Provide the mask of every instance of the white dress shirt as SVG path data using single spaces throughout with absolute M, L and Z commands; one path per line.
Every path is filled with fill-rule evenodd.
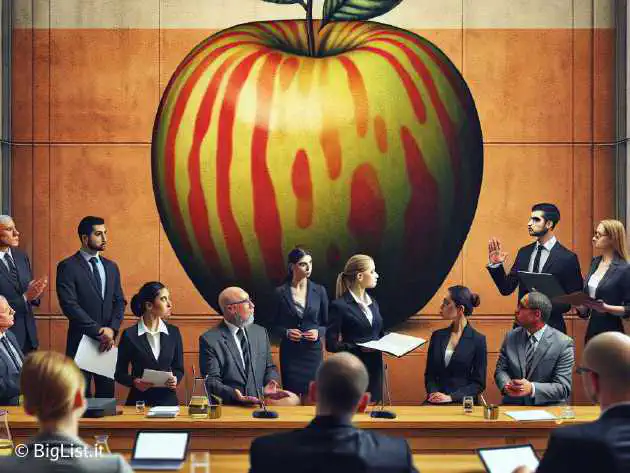
M 99 272 L 100 277 L 101 281 L 101 294 L 103 299 L 106 291 L 106 275 L 103 263 L 98 252 L 94 255 L 92 255 L 82 250 L 79 251 L 88 264 L 88 265 L 93 272 L 92 262 L 91 264 L 90 259 L 95 257 L 97 260 L 96 266 Z
M 556 243 L 558 239 L 554 236 L 542 245 L 542 251 L 540 257 L 540 263 L 539 267 L 541 273 L 549 256 L 551 250 Z M 533 273 L 534 269 L 534 262 L 537 251 L 539 246 L 541 246 L 539 242 L 536 242 L 534 249 L 530 257 L 530 260 L 528 266 L 528 271 Z
M 451 360 L 453 354 L 455 350 L 449 346 L 446 347 L 444 357 L 445 363 L 445 367 L 449 367 L 448 366 Z
M 138 336 L 147 335 L 147 341 L 148 341 L 156 361 L 158 360 L 160 355 L 161 345 L 160 334 L 163 333 L 168 336 L 168 330 L 165 323 L 160 319 L 157 331 L 150 331 L 141 318 L 137 325 L 138 325 Z
M 240 341 L 237 336 L 237 333 L 239 329 L 240 328 L 236 326 L 224 319 L 225 322 L 231 333 L 237 348 L 240 355 L 243 366 L 245 366 L 242 349 Z M 247 337 L 246 334 L 245 337 Z
M 14 261 L 14 264 L 15 264 L 15 260 L 13 258 L 12 252 L 10 247 L 8 247 L 6 251 L 0 251 L 0 259 L 6 268 L 6 269 L 10 271 L 8 264 L 5 259 L 5 254 L 7 254 L 8 253 Z
M 603 273 L 599 273 L 599 274 L 596 272 L 592 274 L 588 281 L 587 286 L 589 295 L 591 298 L 595 298 L 596 291 L 598 287 L 606 272 L 605 270 Z
M 370 325 L 373 325 L 373 314 L 369 306 L 373 303 L 370 297 L 365 291 L 364 295 L 365 301 L 360 300 L 352 291 L 349 291 L 353 298 L 357 303 L 363 313 L 367 319 Z

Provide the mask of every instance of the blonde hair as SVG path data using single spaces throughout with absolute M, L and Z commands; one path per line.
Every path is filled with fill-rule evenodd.
M 340 297 L 349 290 L 351 286 L 356 280 L 358 274 L 368 270 L 373 260 L 369 255 L 357 254 L 349 258 L 344 267 L 344 271 L 338 274 L 336 285 L 336 298 Z
M 21 372 L 20 381 L 21 391 L 24 397 L 24 407 L 27 412 L 37 417 L 41 422 L 56 421 L 60 420 L 72 412 L 75 402 L 76 391 L 84 392 L 85 388 L 85 378 L 73 360 L 58 352 L 44 351 L 37 351 L 30 354 L 24 362 Z
M 606 233 L 611 240 L 613 248 L 616 254 L 625 261 L 629 261 L 630 259 L 627 248 L 626 235 L 625 228 L 622 222 L 612 219 L 606 219 L 599 222 L 604 228 Z

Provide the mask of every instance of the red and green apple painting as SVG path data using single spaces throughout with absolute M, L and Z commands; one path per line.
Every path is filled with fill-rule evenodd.
M 206 301 L 215 307 L 218 293 L 228 285 L 236 284 L 246 289 L 257 303 L 257 317 L 264 319 L 269 312 L 272 289 L 286 276 L 286 255 L 296 244 L 308 248 L 314 256 L 313 279 L 326 285 L 332 298 L 334 282 L 348 257 L 356 253 L 373 255 L 380 278 L 374 292 L 389 327 L 419 311 L 436 292 L 456 260 L 469 231 L 476 209 L 483 175 L 483 144 L 480 124 L 473 98 L 459 71 L 438 47 L 413 32 L 368 20 L 395 8 L 402 0 L 325 0 L 322 20 L 312 19 L 312 0 L 266 0 L 278 4 L 302 4 L 307 19 L 256 22 L 237 25 L 215 33 L 196 46 L 178 65 L 163 95 L 155 121 L 152 145 L 152 172 L 155 197 L 162 224 L 181 264 Z

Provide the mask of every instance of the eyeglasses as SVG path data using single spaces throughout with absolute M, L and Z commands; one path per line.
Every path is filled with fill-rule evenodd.
M 587 367 L 581 366 L 580 366 L 576 368 L 576 372 L 579 376 L 580 375 L 588 373 L 592 373 L 597 374 L 595 371 Z
M 254 305 L 252 300 L 249 298 L 226 304 L 226 306 L 233 306 L 237 305 L 246 304 L 246 303 L 253 306 Z
M 608 234 L 604 233 L 595 232 L 594 234 L 594 238 L 597 239 L 599 239 L 603 237 L 608 237 Z

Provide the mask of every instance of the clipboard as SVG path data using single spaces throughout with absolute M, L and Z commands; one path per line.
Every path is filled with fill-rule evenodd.
M 558 282 L 555 276 L 549 273 L 539 273 L 524 271 L 517 271 L 518 277 L 521 283 L 527 288 L 528 292 L 536 291 L 545 294 L 549 299 L 553 300 L 558 297 L 566 294 L 564 290 Z

